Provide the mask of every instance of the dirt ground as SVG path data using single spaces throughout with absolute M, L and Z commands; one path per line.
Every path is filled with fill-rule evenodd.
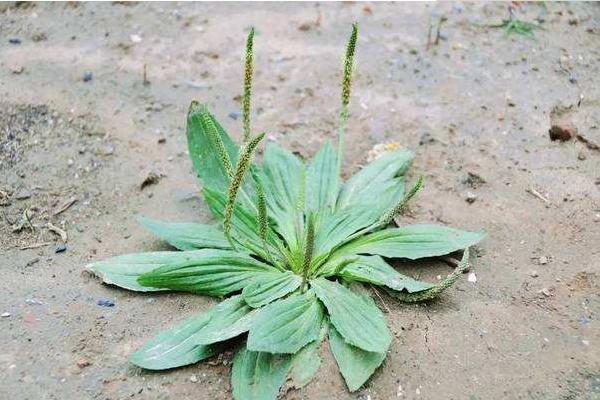
M 257 26 L 254 127 L 303 156 L 310 157 L 326 138 L 335 138 L 342 53 L 352 20 L 360 23 L 356 81 L 353 93 L 345 174 L 358 170 L 375 144 L 394 140 L 417 154 L 410 177 L 424 172 L 427 185 L 402 222 L 433 222 L 489 232 L 474 261 L 475 283 L 464 278 L 435 303 L 403 305 L 385 297 L 382 305 L 395 338 L 386 361 L 362 390 L 349 394 L 329 353 L 323 348 L 324 363 L 313 383 L 301 390 L 285 389 L 283 399 L 586 399 L 600 399 L 600 149 L 600 6 L 596 3 L 521 3 L 514 16 L 538 25 L 533 39 L 489 26 L 508 18 L 508 3 L 470 4 L 305 3 L 301 4 L 123 4 L 118 3 L 0 4 L 0 364 L 0 399 L 230 399 L 230 354 L 200 364 L 163 373 L 147 373 L 128 364 L 127 356 L 156 332 L 216 302 L 209 298 L 177 294 L 137 294 L 104 285 L 82 270 L 86 263 L 119 254 L 168 248 L 134 222 L 136 213 L 171 221 L 210 221 L 188 159 L 184 131 L 185 113 L 192 98 L 208 104 L 232 134 L 239 138 L 243 40 L 249 26 Z M 401 270 L 432 282 L 450 270 L 439 262 L 403 264 Z M 548 132 L 553 123 L 564 133 L 581 136 L 564 142 L 550 140 Z M 140 190 L 141 183 L 152 172 L 161 178 Z M 99 307 L 100 299 L 113 300 L 114 307 Z M 427 47 L 428 26 L 432 25 L 431 44 Z M 444 18 L 436 44 L 436 26 Z M 65 250 L 60 230 L 68 235 Z

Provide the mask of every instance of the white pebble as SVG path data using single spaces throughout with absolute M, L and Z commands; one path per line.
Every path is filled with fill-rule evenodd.
M 475 273 L 474 272 L 470 272 L 472 273 L 469 273 L 468 278 L 468 282 L 475 283 L 477 282 L 477 278 Z

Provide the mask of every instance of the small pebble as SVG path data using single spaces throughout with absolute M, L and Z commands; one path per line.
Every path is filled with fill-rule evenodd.
M 193 375 L 189 378 L 190 382 L 195 383 L 199 382 L 198 381 L 198 377 L 195 375 Z
M 66 251 L 67 249 L 67 248 L 66 244 L 62 243 L 63 244 L 59 244 L 55 249 L 55 253 L 61 253 Z
M 80 368 L 84 368 L 92 364 L 87 360 L 85 359 L 79 359 L 81 360 L 77 361 L 77 366 Z
M 151 298 L 146 299 L 146 303 L 148 304 L 152 304 L 155 303 L 156 299 L 151 297 Z
M 539 276 L 538 272 L 536 271 L 532 271 L 530 274 L 531 277 L 536 278 Z
M 17 38 L 9 38 L 9 43 L 12 44 L 21 44 L 21 39 Z
M 93 75 L 91 71 L 85 71 L 82 78 L 84 82 L 88 82 L 92 80 L 93 79 Z
M 465 199 L 467 203 L 471 204 L 475 202 L 477 199 L 477 195 L 471 192 L 467 192 L 467 195 Z
M 542 288 L 544 289 L 541 289 L 539 293 L 540 293 L 547 297 L 550 297 L 551 295 L 550 291 L 546 288 Z
M 98 299 L 97 305 L 101 306 L 102 307 L 114 307 L 115 305 L 115 304 L 112 300 L 108 299 L 100 299 L 99 301 Z
M 468 282 L 474 283 L 477 282 L 477 278 L 475 273 L 471 272 L 470 274 L 469 272 L 468 278 Z
M 7 318 L 11 316 L 11 313 L 7 312 L 5 312 L 0 315 L 0 316 L 4 318 Z
M 590 343 L 589 340 L 582 340 L 582 344 L 586 346 L 589 346 Z
M 242 115 L 238 112 L 230 112 L 228 115 L 231 119 L 236 120 Z
M 539 257 L 539 264 L 542 265 L 546 265 L 548 262 L 548 258 L 546 256 L 543 256 Z

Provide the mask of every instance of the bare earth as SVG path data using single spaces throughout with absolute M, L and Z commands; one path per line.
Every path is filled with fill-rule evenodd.
M 361 391 L 348 393 L 327 347 L 323 347 L 324 364 L 312 384 L 301 390 L 284 389 L 283 399 L 600 399 L 600 151 L 593 144 L 600 144 L 600 5 L 591 3 L 522 4 L 515 14 L 524 21 L 541 21 L 534 40 L 488 26 L 508 17 L 507 3 L 477 4 L 176 4 L 24 4 L 0 3 L 0 383 L 0 399 L 230 399 L 230 353 L 202 364 L 163 373 L 147 373 L 128 364 L 126 357 L 154 333 L 216 302 L 212 299 L 182 294 L 141 295 L 106 286 L 83 271 L 85 263 L 119 254 L 168 248 L 135 223 L 136 213 L 171 221 L 210 221 L 187 156 L 184 127 L 186 109 L 193 98 L 208 104 L 233 135 L 238 136 L 244 35 L 250 25 L 257 26 L 254 127 L 306 158 L 326 139 L 335 137 L 342 50 L 352 21 L 360 22 L 356 83 L 352 101 L 345 174 L 358 170 L 375 144 L 394 140 L 417 154 L 410 179 L 424 172 L 427 186 L 400 223 L 433 222 L 489 232 L 474 260 L 475 283 L 464 278 L 435 303 L 406 306 L 384 296 L 381 303 L 395 338 L 386 362 Z M 401 270 L 432 282 L 451 271 L 444 263 L 402 264 Z M 553 116 L 577 131 L 583 140 L 550 141 L 551 111 L 560 105 L 571 108 Z M 444 14 L 439 43 L 426 49 L 429 20 L 434 26 Z M 68 233 L 66 251 L 57 253 L 63 240 L 48 229 L 48 222 Z M 164 177 L 140 190 L 140 185 L 150 172 Z M 100 299 L 114 300 L 114 308 L 97 306 Z M 143 82 L 144 64 L 149 84 Z

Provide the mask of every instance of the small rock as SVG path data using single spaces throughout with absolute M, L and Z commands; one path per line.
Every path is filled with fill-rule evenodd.
M 550 297 L 551 295 L 551 294 L 548 288 L 543 288 L 538 292 L 540 293 L 547 297 Z
M 137 34 L 134 34 L 130 35 L 130 40 L 134 43 L 140 43 L 142 40 L 141 36 Z
M 581 341 L 583 345 L 587 346 L 591 345 L 590 344 L 589 340 L 583 340 Z
M 61 253 L 66 251 L 67 249 L 67 248 L 66 244 L 62 243 L 55 248 L 55 253 Z
M 11 313 L 7 312 L 5 312 L 1 314 L 0 317 L 5 318 L 7 318 L 11 316 Z
M 31 299 L 26 299 L 25 302 L 26 304 L 31 305 L 43 305 L 43 301 L 42 303 L 40 300 L 33 298 Z
M 18 200 L 23 200 L 28 199 L 31 197 L 31 193 L 28 189 L 24 188 L 20 188 L 15 195 L 15 198 Z
M 160 179 L 164 177 L 164 176 L 165 175 L 160 172 L 153 170 L 149 170 L 145 175 L 145 176 L 140 185 L 140 190 L 142 190 L 146 187 L 150 185 L 157 184 Z
M 536 271 L 532 271 L 530 274 L 531 277 L 536 278 L 539 276 L 538 272 Z
M 93 78 L 93 73 L 90 71 L 85 71 L 82 78 L 84 82 L 88 82 L 92 80 Z
M 166 143 L 166 138 L 164 137 L 159 137 L 157 142 L 160 144 L 162 144 Z
M 467 194 L 465 200 L 466 202 L 470 204 L 474 203 L 477 199 L 477 195 L 471 192 L 467 192 Z
M 540 265 L 546 265 L 548 262 L 548 257 L 544 256 L 540 256 L 538 260 Z
M 112 300 L 108 299 L 101 299 L 97 301 L 97 305 L 103 307 L 114 307 L 115 305 L 115 304 Z
M 114 153 L 115 149 L 113 145 L 105 145 L 100 148 L 99 151 L 100 154 L 106 156 L 112 155 Z
M 8 67 L 13 74 L 17 75 L 22 74 L 20 73 L 24 72 L 24 68 L 22 65 L 14 64 Z
M 195 375 L 193 375 L 189 378 L 190 382 L 195 383 L 199 382 L 198 381 L 198 377 Z
M 80 368 L 84 368 L 92 364 L 87 360 L 85 359 L 79 359 L 81 360 L 77 361 L 77 366 Z
M 435 138 L 428 132 L 422 134 L 419 141 L 419 145 L 422 146 L 426 144 L 434 143 L 435 142 Z
M 151 297 L 147 299 L 146 298 L 146 303 L 148 304 L 152 304 L 156 302 L 156 299 L 152 297 Z
M 21 39 L 17 38 L 9 38 L 9 40 L 8 40 L 10 44 L 14 44 L 17 45 L 22 43 Z
M 472 172 L 468 171 L 470 172 L 467 172 L 467 176 L 463 178 L 462 183 L 469 186 L 474 189 L 478 188 L 482 185 L 486 183 L 486 181 L 483 177 L 476 173 Z
M 236 111 L 232 112 L 231 111 L 228 115 L 231 119 L 236 120 L 241 116 L 241 113 Z
M 303 31 L 309 31 L 311 29 L 312 23 L 307 22 L 302 24 L 298 27 L 298 30 Z
M 477 282 L 477 278 L 475 273 L 471 272 L 470 274 L 469 272 L 468 279 L 467 277 L 468 282 L 475 283 Z
M 557 140 L 564 141 L 568 141 L 574 136 L 572 130 L 568 127 L 561 126 L 557 125 L 552 125 L 549 131 L 549 133 L 550 139 L 553 141 Z

